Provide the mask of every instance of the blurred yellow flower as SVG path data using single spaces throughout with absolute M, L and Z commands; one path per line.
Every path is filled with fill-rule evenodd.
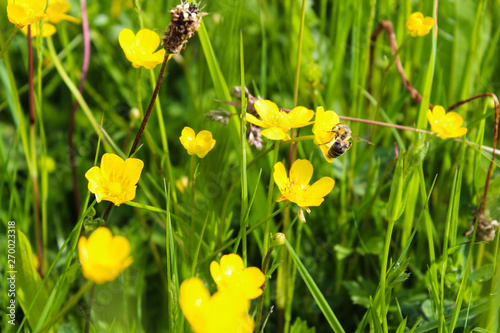
M 315 122 L 312 130 L 314 134 L 314 143 L 319 146 L 325 158 L 329 163 L 333 163 L 333 158 L 329 156 L 328 151 L 330 147 L 327 145 L 333 138 L 335 134 L 331 130 L 340 122 L 338 115 L 333 111 L 327 111 L 325 112 L 323 107 L 318 107 L 316 113 Z
M 103 200 L 112 202 L 118 206 L 122 203 L 132 200 L 135 198 L 137 184 L 139 180 L 144 164 L 142 160 L 134 158 L 129 158 L 125 160 L 114 154 L 105 153 L 102 157 L 100 167 L 95 166 L 86 172 L 85 177 L 89 180 L 88 188 L 91 193 L 95 194 L 97 202 L 101 202 Z
M 431 110 L 429 109 L 427 112 L 427 118 L 431 126 L 432 132 L 438 134 L 440 138 L 444 139 L 458 137 L 463 135 L 467 132 L 467 128 L 461 127 L 463 123 L 463 118 L 458 113 L 454 112 L 450 112 L 446 113 L 445 109 L 441 106 L 437 105 Z
M 299 212 L 300 219 L 305 222 L 303 213 L 303 209 L 310 213 L 309 206 L 318 206 L 324 201 L 324 197 L 333 189 L 335 182 L 331 177 L 324 177 L 317 181 L 313 185 L 309 185 L 313 172 L 313 166 L 308 160 L 302 159 L 298 159 L 293 164 L 290 170 L 290 177 L 287 177 L 286 169 L 280 161 L 274 165 L 274 180 L 283 196 L 276 201 L 279 202 L 288 200 L 295 203 L 300 207 Z
M 53 23 L 58 23 L 63 20 L 69 21 L 77 24 L 81 24 L 81 20 L 66 14 L 70 8 L 70 3 L 65 0 L 49 0 L 46 13 L 47 14 L 46 21 Z
M 8 0 L 7 11 L 8 18 L 11 23 L 16 24 L 20 29 L 24 26 L 36 23 L 40 21 L 45 18 L 45 14 L 46 0 Z
M 179 293 L 179 300 L 180 306 L 186 318 L 195 333 L 248 333 L 253 332 L 254 326 L 254 321 L 247 313 L 250 306 L 250 301 L 240 295 L 235 294 L 225 290 L 220 290 L 211 296 L 202 280 L 196 277 L 193 277 L 182 282 Z
M 49 23 L 44 23 L 42 26 L 41 32 L 42 32 L 41 36 L 44 37 L 48 37 L 54 35 L 56 31 L 56 27 L 53 25 Z M 31 37 L 35 37 L 40 35 L 40 23 L 36 23 L 31 25 Z M 28 26 L 23 26 L 25 27 L 21 28 L 22 32 L 27 35 L 28 33 Z
M 434 19 L 431 17 L 426 17 L 424 18 L 423 14 L 419 12 L 415 12 L 409 16 L 406 22 L 406 29 L 410 31 L 412 37 L 423 36 L 429 33 L 432 28 L 434 24 Z
M 298 128 L 306 126 L 310 124 L 309 122 L 314 115 L 314 112 L 304 107 L 296 107 L 289 112 L 281 111 L 274 102 L 267 100 L 257 100 L 254 105 L 255 109 L 262 120 L 257 119 L 256 117 L 249 113 L 246 114 L 246 120 L 253 124 L 266 129 L 261 131 L 260 134 L 271 140 L 286 140 L 290 139 L 290 135 L 287 132 L 292 128 Z
M 264 292 L 261 288 L 265 281 L 265 276 L 259 268 L 255 267 L 251 267 L 245 268 L 242 258 L 236 254 L 229 254 L 221 257 L 220 262 L 212 261 L 210 267 L 211 275 L 218 287 L 218 290 L 226 290 L 232 293 L 240 295 L 248 299 L 254 299 L 260 296 Z
M 197 135 L 193 129 L 189 127 L 184 127 L 181 134 L 180 140 L 182 144 L 187 151 L 190 156 L 195 154 L 200 158 L 204 158 L 209 151 L 215 146 L 216 140 L 214 140 L 210 131 L 204 130 L 200 131 Z
M 148 69 L 153 69 L 159 64 L 163 62 L 165 54 L 164 48 L 155 52 L 160 44 L 160 37 L 154 31 L 147 29 L 140 30 L 136 35 L 129 29 L 123 29 L 119 35 L 119 42 L 128 60 L 132 63 L 133 67 L 138 68 L 142 66 Z
M 129 256 L 130 252 L 130 243 L 124 236 L 113 236 L 110 230 L 105 227 L 99 227 L 92 233 L 88 239 L 84 236 L 80 237 L 78 248 L 79 256 L 82 267 L 82 272 L 85 278 L 99 284 L 114 280 L 114 279 L 133 262 L 132 257 Z

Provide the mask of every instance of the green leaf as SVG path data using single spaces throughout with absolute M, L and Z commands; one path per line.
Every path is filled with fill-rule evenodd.
M 17 232 L 16 247 L 16 267 L 17 271 L 16 278 L 16 285 L 17 299 L 23 310 L 26 313 L 41 283 L 41 279 L 33 263 L 33 253 L 28 239 L 19 229 Z M 47 303 L 49 295 L 47 290 L 43 288 L 40 293 L 27 317 L 28 322 L 32 328 L 36 327 L 39 321 L 46 303 Z
M 473 272 L 469 275 L 469 279 L 471 282 L 475 282 L 482 283 L 489 280 L 493 277 L 494 272 L 494 268 L 495 268 L 493 264 L 488 264 L 481 267 Z
M 305 320 L 301 320 L 301 318 L 297 318 L 292 326 L 290 330 L 290 333 L 314 333 L 316 332 L 314 327 L 312 328 L 308 328 L 307 323 Z

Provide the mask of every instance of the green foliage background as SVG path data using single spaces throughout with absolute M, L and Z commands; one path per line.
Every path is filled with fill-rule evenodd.
M 314 166 L 313 181 L 330 175 L 337 183 L 320 207 L 313 207 L 305 225 L 297 221 L 297 207 L 274 202 L 272 211 L 284 208 L 272 219 L 270 232 L 283 231 L 346 332 L 384 331 L 384 316 L 390 331 L 407 332 L 418 322 L 417 332 L 436 331 L 497 332 L 499 312 L 498 236 L 493 242 L 470 245 L 468 231 L 481 201 L 491 152 L 474 149 L 474 144 L 493 146 L 494 112 L 491 101 L 479 99 L 456 110 L 464 117 L 471 144 L 361 123 L 348 122 L 354 133 L 375 143 L 355 143 L 346 154 L 329 165 L 311 139 L 298 143 L 298 157 L 310 160 Z M 147 127 L 151 138 L 135 155 L 146 163 L 134 202 L 148 207 L 122 205 L 113 209 L 106 225 L 131 241 L 134 264 L 115 281 L 97 287 L 91 314 L 91 331 L 189 332 L 177 302 L 179 284 L 191 275 L 192 262 L 197 261 L 195 275 L 201 277 L 214 293 L 216 289 L 209 272 L 210 262 L 234 250 L 242 216 L 240 118 L 232 116 L 227 127 L 210 121 L 204 114 L 221 107 L 235 113 L 241 110 L 214 101 L 230 99 L 229 88 L 240 85 L 242 65 L 245 84 L 253 95 L 272 100 L 282 107 L 292 109 L 302 1 L 221 0 L 204 2 L 204 27 L 170 63 L 156 104 L 161 105 L 162 123 L 155 109 Z M 67 139 L 71 107 L 75 99 L 55 67 L 45 39 L 35 39 L 35 76 L 41 63 L 42 86 L 35 86 L 37 106 L 35 148 L 29 142 L 26 36 L 18 32 L 0 62 L 0 209 L 1 223 L 0 245 L 7 250 L 7 221 L 16 221 L 16 228 L 28 237 L 20 246 L 29 246 L 36 252 L 33 175 L 36 169 L 40 190 L 39 202 L 43 228 L 44 272 L 55 263 L 35 308 L 39 315 L 23 326 L 31 332 L 53 317 L 84 282 L 77 259 L 70 250 L 79 235 L 71 230 L 87 216 L 76 214 Z M 406 39 L 405 20 L 415 10 L 432 17 L 435 1 L 320 1 L 306 1 L 298 103 L 312 109 L 322 106 L 341 115 L 427 129 L 426 106 L 422 107 L 410 97 L 393 65 L 383 86 L 384 69 L 392 55 L 384 31 L 375 43 L 371 94 L 367 91 L 369 66 L 368 55 L 372 32 L 382 20 L 392 21 L 399 46 Z M 437 12 L 438 35 L 409 39 L 400 54 L 407 77 L 429 103 L 446 107 L 477 94 L 498 91 L 500 20 L 500 0 L 441 0 Z M 136 90 L 138 73 L 126 59 L 117 41 L 123 27 L 139 31 L 138 13 L 130 1 L 89 1 L 88 10 L 92 47 L 89 71 L 83 94 L 95 122 L 99 123 L 104 110 L 103 128 L 123 152 L 141 124 L 130 119 L 130 109 L 138 107 Z M 284 247 L 273 253 L 263 315 L 275 306 L 264 331 L 314 332 L 328 332 L 332 330 Z M 261 157 L 247 170 L 248 198 L 256 193 L 249 215 L 247 240 L 235 250 L 252 266 L 260 266 L 266 252 L 264 226 L 273 153 Z M 176 182 L 189 175 L 190 158 L 178 140 L 183 126 L 212 131 L 217 142 L 213 151 L 197 163 L 193 225 L 190 188 L 180 190 Z M 87 114 L 78 109 L 74 137 L 80 198 L 89 198 L 84 173 L 94 165 L 99 133 L 92 127 Z M 78 86 L 83 58 L 81 25 L 62 22 L 52 40 L 67 75 Z M 146 28 L 154 30 L 161 36 L 170 19 L 169 9 L 178 4 L 174 1 L 142 1 L 140 15 Z M 88 301 L 87 295 L 53 327 L 53 331 L 82 332 Z M 486 217 L 497 219 L 500 212 L 500 178 L 494 170 L 486 203 Z M 25 267 L 25 283 L 18 279 L 19 292 L 35 293 L 39 285 L 28 256 L 18 257 L 18 268 Z M 390 262 L 399 262 L 388 270 L 386 309 L 382 310 L 379 291 L 384 244 L 388 244 Z M 141 70 L 141 104 L 147 108 L 158 68 L 153 73 Z M 6 16 L 6 0 L 0 0 L 0 42 L 3 46 L 13 27 Z M 25 302 L 16 309 L 19 325 L 31 303 Z M 246 162 L 252 161 L 261 152 L 246 145 Z M 7 255 L 0 258 L 3 287 L 7 276 Z M 279 160 L 288 165 L 288 143 L 279 150 Z M 15 332 L 19 326 L 10 326 L 1 308 L 4 332 Z M 72 1 L 71 15 L 81 17 L 78 1 Z M 95 204 L 96 218 L 104 213 L 107 203 Z M 102 140 L 99 154 L 116 151 Z M 387 243 L 387 223 L 394 222 L 394 230 Z M 50 171 L 44 159 L 53 159 L 56 168 Z M 244 64 L 240 62 L 240 32 L 242 37 Z M 161 131 L 163 127 L 168 139 L 168 155 Z M 6 288 L 2 289 L 2 304 L 7 304 Z M 311 135 L 310 127 L 300 131 L 300 135 Z M 66 240 L 70 246 L 57 255 Z M 280 195 L 275 187 L 272 202 Z M 264 138 L 264 149 L 272 143 Z M 168 175 L 168 158 L 173 172 Z M 397 164 L 395 141 L 400 158 Z M 198 257 L 193 256 L 201 243 Z

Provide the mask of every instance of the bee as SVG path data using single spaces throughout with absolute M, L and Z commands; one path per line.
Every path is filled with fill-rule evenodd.
M 343 123 L 339 123 L 333 127 L 331 131 L 334 135 L 328 143 L 324 143 L 329 147 L 328 156 L 332 158 L 337 158 L 341 156 L 348 150 L 349 150 L 353 142 L 348 140 L 352 139 L 357 142 L 361 141 L 365 141 L 373 145 L 371 142 L 360 137 L 353 135 L 351 130 L 348 125 Z

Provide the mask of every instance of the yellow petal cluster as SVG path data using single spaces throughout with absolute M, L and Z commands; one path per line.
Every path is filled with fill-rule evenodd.
M 447 114 L 445 110 L 442 106 L 436 105 L 432 110 L 428 110 L 426 115 L 431 127 L 432 132 L 438 134 L 440 138 L 444 139 L 458 137 L 463 135 L 467 133 L 467 128 L 461 127 L 464 123 L 462 116 L 455 112 L 448 112 Z
M 325 158 L 329 163 L 333 163 L 333 158 L 330 157 L 328 153 L 330 146 L 328 145 L 335 135 L 331 130 L 340 122 L 339 116 L 333 111 L 326 111 L 321 106 L 317 108 L 316 113 L 315 122 L 312 130 L 314 134 L 314 143 L 319 146 Z
M 310 212 L 309 206 L 318 206 L 324 201 L 324 197 L 331 192 L 334 186 L 335 182 L 331 177 L 323 177 L 311 185 L 309 185 L 313 172 L 313 166 L 308 160 L 302 159 L 298 159 L 293 164 L 290 170 L 289 177 L 287 175 L 286 170 L 283 164 L 279 162 L 274 165 L 274 180 L 283 196 L 277 200 L 278 202 L 287 200 L 295 203 L 300 207 L 299 212 L 299 216 L 304 223 L 305 221 L 302 209 Z
M 100 167 L 95 166 L 86 172 L 85 176 L 89 182 L 88 188 L 91 193 L 95 194 L 97 202 L 101 202 L 103 200 L 112 202 L 118 206 L 122 203 L 132 200 L 135 198 L 137 184 L 139 180 L 144 164 L 142 160 L 134 158 L 129 158 L 125 160 L 114 154 L 107 153 L 102 156 Z
M 432 28 L 434 24 L 434 19 L 431 17 L 426 17 L 424 18 L 423 14 L 419 12 L 415 12 L 409 16 L 406 22 L 406 29 L 411 32 L 411 36 L 415 37 L 419 36 L 423 36 L 429 33 Z
M 163 62 L 165 54 L 165 50 L 163 49 L 156 51 L 156 50 L 160 44 L 160 37 L 154 31 L 147 29 L 142 29 L 135 35 L 131 29 L 123 29 L 119 35 L 119 43 L 123 50 L 127 58 L 132 64 L 133 68 L 138 68 L 142 66 L 148 69 L 153 69 L 159 64 Z
M 254 267 L 245 268 L 242 258 L 236 254 L 223 255 L 219 263 L 213 260 L 210 267 L 211 274 L 218 288 L 217 292 L 211 295 L 201 279 L 196 277 L 185 280 L 180 287 L 179 299 L 181 308 L 185 316 L 195 333 L 249 333 L 254 331 L 254 321 L 248 314 L 250 306 L 250 300 L 256 298 L 262 294 L 261 286 L 265 283 L 265 276 L 258 268 Z
M 39 22 L 45 18 L 45 14 L 46 0 L 8 0 L 7 11 L 8 18 L 11 23 L 16 24 L 19 28 L 23 28 L 25 26 Z
M 56 27 L 53 25 L 49 23 L 44 23 L 41 28 L 41 36 L 44 37 L 48 37 L 54 35 L 56 31 Z M 31 37 L 35 37 L 40 35 L 40 23 L 36 23 L 31 25 Z M 28 35 L 28 26 L 24 26 L 21 30 L 24 34 Z
M 274 102 L 267 100 L 258 100 L 253 104 L 261 120 L 249 113 L 246 114 L 246 120 L 251 123 L 265 129 L 260 132 L 260 134 L 271 140 L 286 140 L 290 139 L 290 135 L 287 132 L 292 128 L 298 128 L 306 126 L 310 124 L 309 121 L 314 117 L 314 112 L 304 107 L 296 107 L 289 112 L 281 111 Z
M 209 151 L 215 146 L 216 140 L 214 140 L 210 131 L 204 130 L 200 131 L 197 135 L 192 128 L 188 127 L 184 127 L 181 134 L 180 140 L 182 144 L 187 151 L 190 156 L 195 154 L 200 158 L 204 158 Z
M 81 23 L 81 20 L 66 14 L 70 9 L 70 3 L 66 0 L 49 0 L 46 12 L 47 16 L 45 20 L 52 23 L 58 23 L 64 20 L 79 24 Z
M 110 230 L 105 227 L 99 227 L 92 233 L 88 239 L 84 236 L 80 237 L 78 248 L 79 256 L 82 267 L 82 272 L 85 278 L 99 284 L 114 280 L 124 270 L 133 262 L 131 255 L 130 257 L 130 243 L 124 236 L 113 236 Z
M 238 295 L 225 291 L 219 291 L 212 295 L 204 285 L 201 279 L 195 277 L 186 280 L 181 284 L 179 294 L 180 300 L 180 306 L 186 318 L 195 333 L 248 333 L 253 332 L 254 326 L 253 319 L 247 314 L 250 306 L 250 300 L 243 298 Z
M 260 296 L 264 292 L 261 288 L 265 281 L 265 277 L 261 270 L 256 267 L 251 267 L 245 268 L 242 258 L 236 254 L 229 254 L 221 257 L 220 264 L 214 260 L 210 266 L 210 270 L 212 277 L 217 285 L 219 290 L 226 290 L 234 294 L 241 294 L 245 298 L 250 299 L 254 299 Z

